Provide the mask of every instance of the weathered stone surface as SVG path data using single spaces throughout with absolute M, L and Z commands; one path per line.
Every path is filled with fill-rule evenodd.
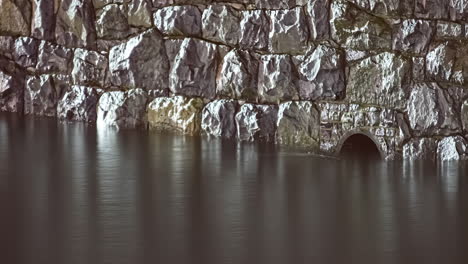
M 282 10 L 268 11 L 267 14 L 269 15 L 271 22 L 271 28 L 269 34 L 269 50 L 273 53 L 280 53 L 299 54 L 305 52 L 308 48 L 308 40 L 309 36 L 305 16 L 301 8 L 295 8 L 291 10 Z
M 37 67 L 37 71 L 40 73 L 56 73 L 69 74 L 71 71 L 71 64 L 73 56 L 73 50 L 45 41 L 41 41 L 38 51 L 39 51 Z
M 413 13 L 414 5 L 414 0 L 347 0 L 353 3 L 362 8 L 378 16 L 382 16 L 384 17 L 396 15 L 409 15 Z
M 461 111 L 461 119 L 463 127 L 465 134 L 467 134 L 468 136 L 468 100 L 467 100 L 462 104 Z
M 454 39 L 462 37 L 463 29 L 462 25 L 461 24 L 443 21 L 438 21 L 437 24 L 437 29 L 436 34 L 437 38 L 442 39 Z
M 57 12 L 55 34 L 57 43 L 69 47 L 83 47 L 92 49 L 96 48 L 95 14 L 91 0 L 61 0 L 59 8 Z
M 239 45 L 242 47 L 247 49 L 264 50 L 268 48 L 268 37 L 270 24 L 268 19 L 264 11 L 260 10 L 254 10 L 250 11 L 242 11 L 242 19 L 240 23 L 240 33 L 241 35 Z
M 230 45 L 236 45 L 239 43 L 240 33 L 240 23 L 241 19 L 240 12 L 233 8 L 229 6 L 225 5 L 212 5 L 205 9 L 202 16 L 202 28 L 203 38 L 217 42 L 224 43 Z
M 425 79 L 425 58 L 423 57 L 413 57 L 412 60 L 412 66 L 413 80 L 420 81 L 426 80 Z
M 278 116 L 278 107 L 273 105 L 265 105 L 245 104 L 240 107 L 240 111 L 236 114 L 235 118 L 237 129 L 237 136 L 239 140 L 244 141 L 252 141 L 257 140 L 268 141 L 274 141 L 277 128 L 276 124 Z
M 99 100 L 97 110 L 97 125 L 100 126 L 114 127 L 118 129 L 127 128 L 145 128 L 147 123 L 146 110 L 148 99 L 148 94 L 143 90 L 139 88 L 135 89 L 132 89 L 128 91 L 113 91 L 104 93 Z
M 55 37 L 55 5 L 54 1 L 46 0 L 32 0 L 32 12 L 31 31 L 31 35 L 36 38 L 46 40 L 53 40 Z
M 127 10 L 128 18 L 128 22 L 130 26 L 137 27 L 150 28 L 152 25 L 152 18 L 151 7 L 152 5 L 150 0 L 133 0 L 128 3 L 128 12 Z
M 459 21 L 464 21 L 464 22 L 468 21 L 468 1 L 464 0 L 450 0 L 452 1 L 448 1 L 449 7 L 450 19 L 454 21 L 456 20 Z
M 294 7 L 298 5 L 305 5 L 307 1 L 305 0 L 254 0 L 248 2 L 255 2 L 257 8 L 268 9 L 289 9 Z M 249 0 L 244 0 L 247 1 Z
M 333 39 L 347 48 L 353 48 L 359 50 L 386 49 L 390 49 L 392 43 L 391 39 L 392 35 L 391 27 L 382 19 L 377 17 L 372 16 L 351 6 L 343 0 L 337 0 L 332 2 L 330 10 L 330 23 L 331 35 Z
M 161 35 L 155 30 L 150 30 L 132 38 L 125 43 L 114 47 L 110 50 L 109 61 L 110 78 L 113 85 L 131 88 L 142 88 L 147 90 L 154 89 L 164 89 L 168 87 L 168 78 L 169 66 L 164 43 Z
M 370 104 L 393 108 L 403 109 L 405 105 L 406 94 L 405 89 L 407 82 L 409 71 L 409 63 L 403 58 L 392 53 L 385 52 L 365 59 L 351 66 L 346 90 L 346 100 L 350 102 L 366 104 Z
M 311 39 L 316 40 L 326 39 L 329 38 L 330 26 L 329 20 L 330 0 L 316 0 L 314 1 L 308 1 L 306 11 L 308 16 L 307 17 L 308 22 L 310 31 L 310 35 Z
M 17 38 L 14 44 L 14 49 L 13 53 L 15 62 L 21 66 L 25 68 L 31 67 L 35 67 L 37 62 L 38 54 L 38 49 L 39 41 L 35 39 L 27 37 L 21 37 Z
M 437 151 L 437 156 L 440 161 L 449 161 L 466 160 L 468 156 L 468 149 L 467 144 L 465 139 L 460 136 L 454 136 L 452 137 L 446 137 L 439 141 Z
M 449 7 L 448 2 L 450 1 L 444 0 L 415 0 L 415 13 L 416 17 L 420 18 L 435 19 L 448 19 L 449 15 Z
M 73 61 L 72 79 L 74 84 L 78 84 L 88 86 L 95 86 L 104 87 L 106 84 L 106 75 L 108 68 L 108 62 L 107 58 L 99 53 L 94 51 L 90 51 L 79 48 L 75 50 Z
M 164 8 L 157 10 L 154 14 L 154 22 L 156 26 L 163 34 L 172 35 L 192 36 L 196 36 L 201 37 L 201 11 L 195 6 L 190 5 L 186 6 L 172 6 Z
M 434 44 L 430 49 L 426 57 L 426 76 L 430 79 L 436 81 L 449 81 L 452 74 L 453 67 L 455 63 L 456 55 L 456 51 L 447 41 L 442 43 Z
M 0 36 L 0 55 L 2 55 L 11 60 L 13 57 L 13 55 L 15 40 L 13 37 L 9 36 Z
M 370 54 L 369 52 L 365 51 L 356 50 L 352 49 L 346 49 L 346 61 L 349 63 L 355 62 L 363 59 L 369 56 Z
M 287 102 L 280 105 L 279 107 L 277 125 L 277 140 L 279 144 L 286 145 L 291 145 L 309 148 L 318 149 L 319 145 L 320 115 L 319 113 L 312 103 L 307 101 L 296 101 L 292 102 Z
M 458 84 L 467 84 L 468 78 L 468 46 L 465 42 L 461 42 L 455 47 L 456 49 L 456 53 L 453 66 L 452 73 L 450 79 L 451 82 Z
M 0 111 L 14 112 L 23 113 L 23 104 L 24 100 L 23 96 L 24 92 L 24 80 L 19 76 L 15 74 L 10 74 L 0 69 Z M 1 60 L 0 63 L 4 63 Z
M 415 135 L 422 136 L 431 136 L 435 134 L 448 134 L 461 132 L 460 117 L 455 114 L 454 108 L 455 104 L 445 90 L 441 89 L 437 83 L 416 84 L 411 90 L 406 111 L 408 115 L 410 127 Z
M 216 75 L 220 57 L 218 53 L 217 46 L 207 42 L 189 38 L 186 38 L 183 42 L 172 66 L 170 74 L 170 88 L 173 93 L 189 96 L 198 96 L 211 99 L 215 96 L 216 90 Z
M 3 32 L 9 35 L 19 35 L 28 36 L 30 32 L 31 18 L 31 3 L 27 0 L 0 0 L 0 32 Z
M 216 100 L 207 104 L 204 108 L 202 112 L 202 117 L 201 126 L 202 130 L 206 135 L 211 136 L 227 138 L 235 137 L 236 134 L 235 117 L 237 105 L 237 102 L 233 100 L 228 100 L 223 99 L 219 100 Z
M 62 120 L 76 121 L 89 122 L 96 122 L 96 109 L 97 103 L 99 99 L 99 95 L 97 90 L 89 87 L 74 85 L 64 95 L 59 101 L 57 107 L 57 117 Z
M 43 75 L 39 76 L 29 76 L 26 80 L 26 86 L 24 96 L 24 113 L 42 116 L 47 116 L 52 117 L 56 116 L 57 104 L 59 97 L 59 95 L 55 89 L 54 83 L 53 79 L 51 75 Z
M 403 146 L 403 158 L 406 160 L 429 160 L 436 161 L 437 145 L 437 140 L 432 138 L 416 138 L 411 140 Z
M 259 68 L 258 84 L 259 96 L 262 102 L 271 103 L 278 103 L 282 101 L 294 99 L 298 99 L 298 94 L 296 86 L 296 77 L 293 72 L 294 66 L 289 55 L 266 55 L 261 57 L 261 60 Z
M 209 4 L 213 2 L 213 0 L 152 0 L 153 7 L 158 8 L 174 5 L 181 5 L 194 4 L 192 5 L 199 4 Z
M 156 98 L 149 104 L 147 109 L 148 113 L 148 120 L 150 129 L 156 130 L 169 131 L 183 134 L 196 135 L 200 133 L 201 127 L 201 121 L 203 105 L 203 100 L 196 98 L 187 98 L 179 96 L 169 98 L 165 97 Z
M 430 21 L 424 20 L 407 19 L 402 22 L 396 26 L 394 33 L 393 45 L 393 49 L 410 53 L 422 55 L 426 53 L 430 42 L 434 34 L 434 27 L 435 23 Z
M 128 21 L 128 17 L 126 12 L 122 5 L 114 4 L 110 4 L 97 11 L 96 16 L 96 27 L 97 37 L 101 39 L 112 40 L 125 38 L 132 33 L 129 26 Z
M 231 50 L 224 58 L 221 68 L 220 76 L 217 81 L 217 94 L 220 95 L 238 99 L 243 99 L 256 102 L 258 93 L 257 85 L 258 83 L 258 74 L 259 64 L 258 59 L 246 51 L 238 50 Z
M 296 58 L 299 62 L 297 66 L 300 78 L 298 87 L 301 100 L 334 99 L 339 99 L 344 96 L 345 88 L 345 69 L 344 54 L 339 50 L 322 45 L 319 45 L 317 48 L 310 51 L 304 56 L 299 56 Z

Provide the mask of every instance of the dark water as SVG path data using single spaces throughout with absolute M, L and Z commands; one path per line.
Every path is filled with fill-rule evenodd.
M 269 263 L 468 263 L 468 165 L 456 163 L 437 167 L 432 164 L 388 163 L 361 159 L 329 160 L 277 149 L 272 145 L 238 144 L 234 142 L 154 134 L 143 131 L 101 131 L 79 124 L 61 124 L 49 119 L 35 120 L 0 114 L 0 264 L 28 263 Z

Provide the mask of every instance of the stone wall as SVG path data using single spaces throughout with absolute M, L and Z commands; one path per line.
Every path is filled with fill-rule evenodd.
M 261 140 L 300 147 L 322 154 L 335 155 L 349 136 L 358 133 L 369 136 L 377 145 L 384 157 L 391 159 L 396 158 L 446 160 L 466 159 L 468 154 L 468 0 L 145 0 L 0 0 L 0 110 L 76 121 L 95 122 L 100 126 L 123 128 L 146 128 L 193 135 L 202 134 L 248 141 Z

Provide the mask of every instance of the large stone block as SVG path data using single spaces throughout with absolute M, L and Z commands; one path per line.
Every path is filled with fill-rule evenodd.
M 412 87 L 407 106 L 405 111 L 408 115 L 410 127 L 413 131 L 413 134 L 420 136 L 445 135 L 461 132 L 461 122 L 459 117 L 455 108 L 456 103 L 453 100 L 451 96 L 436 83 L 425 83 L 423 84 L 418 84 Z
M 240 0 L 242 1 L 251 2 L 255 2 L 257 8 L 266 9 L 290 9 L 300 5 L 305 5 L 307 1 L 308 0 Z
M 278 102 L 294 99 L 298 99 L 298 94 L 296 86 L 297 77 L 294 73 L 294 66 L 289 55 L 265 55 L 261 57 L 259 72 L 258 86 L 260 101 L 268 103 L 280 103 Z
M 120 45 L 114 47 L 110 50 L 109 59 L 109 65 L 111 84 L 128 88 L 142 88 L 147 90 L 154 89 L 164 89 L 168 87 L 168 79 L 169 65 L 165 49 L 164 42 L 160 33 L 155 30 L 149 30 L 141 34 L 128 40 L 128 41 Z
M 78 48 L 75 51 L 73 61 L 73 69 L 71 74 L 74 84 L 89 86 L 97 86 L 102 87 L 106 86 L 106 76 L 108 69 L 108 62 L 107 57 L 95 51 L 91 51 Z
M 97 125 L 103 127 L 114 127 L 118 129 L 129 128 L 145 128 L 147 124 L 146 110 L 147 104 L 149 98 L 147 93 L 139 88 L 137 89 L 133 89 L 126 91 L 113 91 L 104 93 L 99 100 L 97 110 Z
M 27 77 L 26 81 L 26 85 L 24 97 L 24 113 L 29 114 L 43 116 L 55 117 L 57 109 L 57 104 L 59 97 L 59 95 L 55 88 L 53 79 L 51 75 L 42 75 L 40 76 L 31 76 Z
M 403 148 L 403 158 L 407 160 L 429 160 L 434 161 L 436 160 L 437 146 L 437 140 L 433 138 L 415 138 L 406 143 Z
M 451 161 L 466 160 L 468 157 L 468 148 L 466 140 L 460 136 L 454 136 L 450 137 L 446 137 L 439 141 L 437 151 L 437 156 L 440 161 Z
M 71 64 L 73 57 L 73 50 L 68 48 L 45 41 L 41 41 L 38 51 L 39 51 L 37 67 L 37 71 L 40 73 L 54 73 L 69 74 L 71 71 Z
M 164 34 L 170 35 L 187 36 L 194 36 L 201 37 L 201 13 L 197 6 L 188 5 L 186 6 L 173 6 L 167 7 L 157 10 L 154 14 L 154 22 L 157 28 Z
M 237 106 L 237 102 L 233 100 L 228 100 L 222 99 L 220 100 L 216 100 L 207 104 L 204 108 L 202 112 L 202 116 L 201 127 L 205 135 L 217 137 L 230 138 L 235 137 L 236 133 L 235 117 Z
M 289 145 L 307 148 L 319 149 L 320 114 L 312 103 L 307 101 L 292 101 L 281 104 L 279 107 L 277 125 L 277 140 L 279 144 L 285 145 Z
M 109 4 L 100 9 L 96 13 L 96 32 L 99 39 L 113 40 L 124 39 L 132 33 L 131 29 L 128 23 L 128 15 L 125 10 L 124 6 L 116 4 Z
M 205 9 L 202 16 L 202 28 L 203 38 L 214 41 L 234 46 L 239 43 L 240 33 L 240 28 L 241 16 L 239 11 L 230 6 L 224 5 L 212 5 Z
M 249 141 L 260 140 L 269 142 L 275 140 L 275 136 L 277 128 L 276 124 L 278 116 L 278 107 L 274 105 L 265 105 L 245 104 L 240 107 L 240 111 L 236 114 L 235 118 L 237 129 L 237 138 L 242 141 Z
M 297 67 L 300 79 L 298 85 L 299 94 L 301 99 L 304 100 L 331 99 L 331 100 L 340 99 L 344 96 L 345 90 L 345 60 L 343 52 L 337 49 L 328 47 L 320 44 L 317 48 L 313 49 L 305 55 L 296 57 L 297 63 Z
M 55 33 L 57 43 L 68 47 L 96 49 L 95 13 L 92 2 L 91 0 L 61 0 L 57 13 Z
M 201 130 L 201 123 L 203 104 L 203 100 L 196 98 L 187 98 L 179 96 L 169 98 L 165 97 L 160 97 L 155 99 L 149 104 L 147 109 L 148 115 L 149 128 L 154 130 L 167 131 L 183 134 L 194 135 L 198 135 Z
M 428 46 L 432 39 L 435 32 L 435 23 L 430 21 L 424 20 L 420 20 L 408 19 L 403 21 L 397 25 L 394 31 L 393 49 L 406 52 L 413 53 L 419 55 L 423 55 L 427 52 Z
M 385 17 L 388 17 L 402 15 L 412 15 L 414 8 L 414 0 L 346 0 L 366 10 L 374 15 Z
M 55 5 L 54 1 L 46 0 L 32 0 L 32 14 L 31 31 L 31 35 L 36 38 L 51 41 L 55 39 Z
M 238 99 L 243 99 L 256 102 L 258 94 L 257 83 L 258 85 L 258 75 L 259 65 L 258 58 L 248 52 L 240 50 L 232 50 L 225 56 L 221 67 L 220 76 L 217 81 L 217 94 L 220 95 Z
M 384 107 L 402 109 L 405 107 L 406 99 L 406 87 L 409 83 L 410 71 L 410 65 L 404 58 L 389 52 L 385 52 L 365 59 L 355 64 L 351 65 L 348 80 L 346 91 L 346 100 L 353 103 L 379 105 Z
M 16 39 L 14 44 L 13 51 L 13 56 L 16 63 L 21 66 L 25 68 L 29 67 L 33 68 L 36 66 L 38 57 L 38 51 L 39 41 L 35 39 L 28 37 L 21 37 Z
M 427 55 L 426 56 L 426 75 L 430 80 L 437 81 L 449 81 L 452 75 L 453 67 L 455 63 L 456 57 L 456 48 L 446 41 L 442 43 L 435 43 L 431 46 Z
M 449 17 L 449 2 L 453 0 L 447 1 L 449 0 L 414 0 L 415 2 L 415 8 L 414 12 L 416 17 L 420 18 L 433 19 L 448 19 Z
M 149 28 L 152 27 L 152 15 L 151 11 L 152 5 L 151 0 L 133 0 L 128 2 L 127 7 L 128 20 L 128 24 L 133 27 Z
M 59 101 L 57 107 L 57 117 L 62 120 L 76 121 L 89 122 L 95 122 L 97 114 L 96 115 L 97 110 L 96 109 L 99 98 L 99 94 L 97 90 L 92 88 L 83 86 L 73 85 L 63 96 Z
M 270 16 L 271 24 L 269 35 L 269 51 L 273 53 L 277 53 L 300 54 L 304 52 L 308 49 L 308 40 L 309 36 L 308 32 L 307 23 L 305 19 L 305 15 L 302 9 L 298 7 L 290 10 L 281 10 L 269 11 L 266 13 Z
M 186 38 L 183 42 L 172 66 L 170 74 L 170 88 L 173 93 L 188 96 L 190 97 L 195 96 L 207 98 L 214 98 L 216 91 L 216 77 L 220 56 L 217 46 L 208 42 L 190 38 Z
M 4 33 L 8 35 L 16 35 L 29 36 L 30 32 L 31 20 L 31 5 L 30 1 L 26 0 L 0 0 L 0 32 Z
M 240 40 L 239 45 L 243 48 L 247 49 L 262 50 L 266 50 L 268 47 L 269 37 L 268 37 L 270 25 L 269 20 L 266 15 L 265 11 L 261 10 L 251 10 L 247 11 L 242 11 L 242 19 L 240 22 Z
M 308 1 L 306 10 L 307 16 L 306 18 L 309 25 L 311 39 L 316 40 L 326 39 L 329 38 L 330 26 L 329 20 L 330 0 L 316 0 L 314 1 Z
M 0 70 L 0 111 L 23 113 L 24 95 L 23 97 L 24 91 L 24 79 L 17 74 L 4 72 L 3 70 Z M 2 60 L 0 63 L 4 63 Z

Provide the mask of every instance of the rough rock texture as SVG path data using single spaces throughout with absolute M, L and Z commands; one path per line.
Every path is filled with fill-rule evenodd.
M 37 71 L 41 73 L 54 73 L 69 74 L 71 70 L 71 64 L 73 57 L 73 52 L 72 50 L 59 45 L 56 45 L 42 40 L 39 46 L 39 51 L 37 67 Z
M 127 128 L 145 128 L 147 123 L 146 110 L 147 103 L 149 98 L 147 93 L 141 89 L 132 89 L 128 91 L 117 91 L 107 92 L 102 95 L 99 100 L 97 110 L 97 126 L 103 126 L 114 127 L 118 129 Z
M 279 103 L 279 102 L 298 98 L 298 93 L 295 85 L 297 77 L 294 74 L 294 66 L 289 55 L 266 55 L 261 57 L 258 79 L 258 88 L 261 101 L 267 103 Z
M 201 36 L 201 13 L 199 9 L 195 6 L 171 6 L 169 7 L 163 8 L 156 11 L 154 15 L 154 22 L 157 28 L 163 33 L 169 35 L 192 36 Z
M 9 35 L 19 35 L 28 36 L 30 32 L 31 18 L 31 3 L 27 0 L 0 0 L 0 32 L 4 32 Z
M 275 136 L 277 128 L 276 124 L 278 116 L 278 107 L 271 105 L 265 105 L 245 104 L 240 107 L 239 111 L 235 117 L 237 129 L 237 136 L 239 140 L 244 141 L 248 141 L 261 140 L 269 142 L 275 140 Z
M 437 140 L 432 138 L 415 138 L 409 142 L 404 145 L 403 152 L 403 158 L 407 160 L 430 160 L 435 161 L 437 152 Z
M 27 37 L 19 37 L 14 43 L 14 47 L 13 55 L 16 63 L 25 68 L 31 67 L 35 67 L 37 62 L 39 41 L 35 39 Z
M 114 4 L 110 4 L 97 11 L 96 16 L 96 33 L 98 38 L 103 39 L 108 39 L 112 40 L 117 39 L 121 39 L 125 38 L 131 34 L 131 29 L 128 23 L 128 17 L 122 5 Z
M 155 130 L 168 131 L 182 134 L 197 135 L 201 132 L 201 121 L 203 105 L 203 101 L 201 99 L 193 98 L 187 98 L 179 96 L 169 98 L 165 97 L 156 98 L 149 104 L 147 109 L 148 115 L 149 128 Z
M 62 120 L 76 121 L 89 122 L 96 122 L 96 109 L 97 103 L 99 99 L 99 95 L 97 90 L 89 87 L 74 85 L 64 95 L 59 101 L 57 107 L 57 117 Z
M 329 37 L 330 26 L 329 21 L 329 12 L 330 4 L 331 0 L 317 0 L 313 1 L 308 1 L 306 11 L 308 16 L 307 17 L 310 33 L 310 37 L 314 40 L 318 40 L 330 38 Z
M 423 20 L 408 19 L 399 24 L 394 32 L 393 47 L 396 50 L 417 54 L 421 55 L 426 53 L 429 44 L 434 34 L 434 29 L 435 25 L 434 22 Z
M 301 8 L 297 8 L 290 10 L 277 10 L 268 12 L 271 20 L 271 29 L 269 35 L 269 51 L 273 53 L 283 53 L 298 54 L 305 52 L 308 48 L 308 40 L 309 36 L 305 17 Z
M 26 79 L 26 86 L 24 96 L 24 114 L 32 114 L 36 115 L 53 117 L 56 115 L 57 105 L 59 94 L 56 90 L 53 79 L 51 75 L 42 75 L 38 77 L 32 75 Z
M 83 85 L 88 86 L 96 86 L 103 87 L 105 86 L 108 62 L 106 57 L 95 51 L 90 51 L 82 49 L 75 49 L 73 61 L 72 79 L 75 84 Z
M 24 83 L 24 79 L 18 74 L 14 72 L 12 73 L 5 72 L 1 69 L 2 65 L 0 65 L 0 111 L 4 111 L 22 113 L 23 111 L 23 97 L 24 91 L 23 87 Z M 6 63 L 4 62 L 0 60 L 0 63 Z
M 437 156 L 440 161 L 447 161 L 466 160 L 468 156 L 468 149 L 466 140 L 460 136 L 455 136 L 453 137 L 448 137 L 443 139 L 439 141 L 437 149 Z
M 233 8 L 229 6 L 225 5 L 211 5 L 203 12 L 202 19 L 202 26 L 203 38 L 217 42 L 224 43 L 230 45 L 236 45 L 239 43 L 240 33 L 240 25 L 241 17 L 239 12 Z
M 53 40 L 55 37 L 55 5 L 54 1 L 46 0 L 32 0 L 32 12 L 31 31 L 31 35 L 36 38 L 46 40 Z
M 161 35 L 155 30 L 150 30 L 130 39 L 126 42 L 120 45 L 114 47 L 110 50 L 109 59 L 109 67 L 111 84 L 128 88 L 140 88 L 148 90 L 153 89 L 164 89 L 168 87 L 168 74 L 169 68 L 167 56 L 165 50 L 165 46 Z
M 236 134 L 236 126 L 234 118 L 237 109 L 237 102 L 233 100 L 228 100 L 223 99 L 219 100 L 216 100 L 206 105 L 202 112 L 202 117 L 201 126 L 202 130 L 206 135 L 211 136 L 227 138 L 233 138 Z
M 255 50 L 265 50 L 268 48 L 269 38 L 268 40 L 269 29 L 270 25 L 267 16 L 264 11 L 260 10 L 254 10 L 250 11 L 246 11 L 242 12 L 242 19 L 240 22 L 240 41 L 239 45 L 243 48 Z
M 468 136 L 468 100 L 466 100 L 463 104 L 461 110 L 461 118 L 463 127 L 465 134 L 467 134 Z
M 319 146 L 320 116 L 318 111 L 311 102 L 305 101 L 295 101 L 293 102 L 288 102 L 280 104 L 278 113 L 277 126 L 277 139 L 280 144 L 317 149 Z

